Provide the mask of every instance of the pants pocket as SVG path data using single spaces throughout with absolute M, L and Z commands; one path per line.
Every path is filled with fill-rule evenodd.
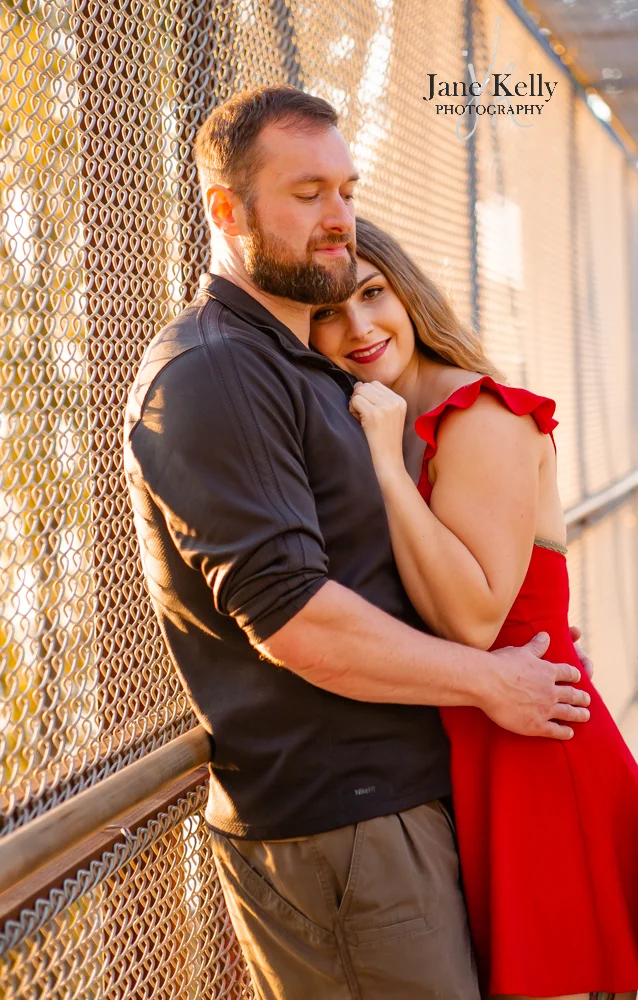
M 378 943 L 381 939 L 422 932 L 438 925 L 439 917 L 441 840 L 446 841 L 450 862 L 456 858 L 447 820 L 440 810 L 423 806 L 403 814 L 390 815 L 363 822 L 357 829 L 350 874 L 339 917 L 349 938 L 356 943 Z M 419 811 L 419 821 L 413 816 Z
M 385 925 L 361 930 L 351 930 L 349 936 L 352 945 L 358 948 L 375 947 L 393 942 L 400 938 L 411 937 L 427 933 L 429 929 L 428 925 L 423 917 L 419 917 L 411 919 L 402 920 Z
M 334 939 L 331 933 L 316 923 L 281 894 L 262 872 L 252 865 L 242 854 L 239 848 L 226 836 L 210 831 L 213 838 L 215 860 L 225 894 L 231 893 L 241 900 L 247 899 L 261 911 L 261 919 L 275 921 L 286 926 L 290 931 L 318 944 L 331 944 Z
M 364 835 L 353 860 L 353 871 L 340 917 L 350 960 L 362 1000 L 376 1000 L 386 996 L 398 1000 L 412 1000 L 417 996 L 427 1000 L 444 997 L 448 1000 L 480 1000 L 470 942 L 465 908 L 458 881 L 458 859 L 448 816 L 437 801 L 393 816 L 383 817 L 362 824 Z

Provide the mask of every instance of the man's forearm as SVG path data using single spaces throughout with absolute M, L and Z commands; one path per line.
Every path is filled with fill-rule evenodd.
M 263 654 L 315 685 L 339 695 L 361 701 L 442 706 L 477 706 L 501 727 L 523 735 L 568 739 L 574 732 L 566 723 L 587 722 L 590 697 L 586 691 L 570 686 L 580 681 L 580 673 L 572 664 L 554 664 L 541 658 L 548 648 L 549 635 L 537 635 L 521 648 L 506 648 L 490 653 L 423 634 L 396 620 L 338 583 L 328 581 L 285 626 L 257 647 Z
M 380 610 L 352 591 L 333 581 L 328 581 L 292 620 L 257 647 L 270 659 L 300 675 L 310 683 L 340 695 L 362 701 L 445 706 L 460 705 L 478 705 L 481 701 L 481 666 L 486 667 L 486 653 L 419 632 Z

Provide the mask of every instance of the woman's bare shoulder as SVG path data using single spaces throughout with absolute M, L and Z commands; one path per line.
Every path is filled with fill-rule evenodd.
M 444 413 L 438 429 L 438 447 L 436 458 L 439 464 L 449 458 L 462 457 L 465 462 L 473 458 L 479 461 L 484 460 L 488 451 L 496 451 L 502 454 L 522 449 L 537 458 L 544 454 L 545 435 L 540 432 L 532 416 L 515 414 L 506 404 L 502 398 L 493 392 L 481 391 L 469 407 L 451 407 Z M 468 380 L 459 386 L 466 385 L 475 380 Z
M 442 402 L 446 399 L 458 389 L 464 386 L 478 381 L 483 377 L 480 373 L 453 366 L 442 366 L 437 385 L 437 390 Z

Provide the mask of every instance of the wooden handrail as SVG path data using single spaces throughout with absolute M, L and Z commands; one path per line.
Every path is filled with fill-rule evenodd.
M 209 735 L 200 725 L 68 800 L 0 839 L 0 893 L 5 891 L 69 849 L 115 821 L 124 813 L 148 799 L 175 780 L 185 776 L 211 759 L 211 743 Z
M 140 826 L 144 826 L 208 781 L 209 774 L 207 765 L 203 765 L 181 778 L 177 779 L 143 802 L 120 815 L 117 823 L 109 824 L 47 862 L 15 885 L 0 894 L 0 933 L 8 920 L 18 920 L 25 909 L 33 908 L 38 900 L 46 899 L 54 889 L 62 890 L 67 879 L 74 878 L 80 870 L 88 870 L 93 860 L 100 860 L 106 851 L 110 851 L 125 838 L 135 835 Z

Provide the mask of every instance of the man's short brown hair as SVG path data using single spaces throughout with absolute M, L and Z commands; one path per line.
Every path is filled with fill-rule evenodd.
M 195 157 L 203 193 L 212 183 L 220 183 L 230 188 L 245 201 L 250 199 L 255 178 L 263 162 L 255 145 L 260 133 L 267 125 L 276 122 L 284 126 L 288 124 L 314 131 L 338 125 L 338 116 L 334 108 L 326 101 L 291 86 L 265 86 L 238 93 L 213 110 L 198 131 L 195 143 Z

